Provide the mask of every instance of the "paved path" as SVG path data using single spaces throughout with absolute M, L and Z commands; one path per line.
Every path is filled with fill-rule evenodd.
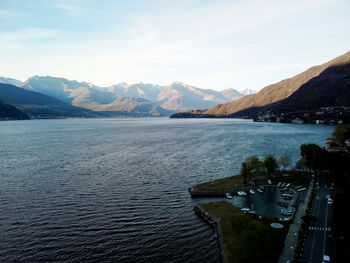
M 303 202 L 300 202 L 296 211 L 293 222 L 290 226 L 285 242 L 285 246 L 278 262 L 281 263 L 288 263 L 292 262 L 294 255 L 294 251 L 298 241 L 298 234 L 301 228 L 302 219 L 301 219 L 305 214 L 307 207 L 307 205 L 310 199 L 312 190 L 313 180 L 312 180 L 309 188 L 307 191 L 306 196 Z

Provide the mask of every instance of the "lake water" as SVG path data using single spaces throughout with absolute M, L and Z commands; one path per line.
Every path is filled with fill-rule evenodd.
M 237 174 L 245 157 L 255 154 L 261 157 L 271 153 L 277 157 L 285 153 L 290 155 L 295 162 L 299 157 L 299 146 L 304 143 L 315 143 L 323 146 L 325 139 L 330 136 L 335 127 L 328 126 L 259 123 L 229 119 L 68 119 L 64 120 L 40 120 L 0 122 L 0 261 L 35 261 L 96 262 L 100 261 L 129 262 L 216 262 L 218 258 L 216 239 L 211 228 L 205 224 L 193 213 L 192 207 L 202 199 L 191 199 L 186 189 L 193 184 Z

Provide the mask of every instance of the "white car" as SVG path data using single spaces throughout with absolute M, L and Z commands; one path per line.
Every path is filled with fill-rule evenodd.
M 327 202 L 329 205 L 333 204 L 334 201 L 330 198 L 329 197 Z
M 324 255 L 323 258 L 323 262 L 321 263 L 329 263 L 330 261 L 330 257 L 328 255 Z

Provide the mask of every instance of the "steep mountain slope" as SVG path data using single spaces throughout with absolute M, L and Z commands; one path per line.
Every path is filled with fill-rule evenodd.
M 29 119 L 29 117 L 25 114 L 19 110 L 15 107 L 9 104 L 3 103 L 0 100 L 0 120 L 20 120 Z
M 347 60 L 339 61 L 326 69 L 319 75 L 301 86 L 297 91 L 287 98 L 271 106 L 272 109 L 286 112 L 315 109 L 320 107 L 337 106 L 350 106 L 350 53 Z
M 106 115 L 98 113 L 88 110 L 76 107 L 51 97 L 45 95 L 40 93 L 27 90 L 8 84 L 0 84 L 0 99 L 3 103 L 7 103 L 16 106 L 20 110 L 32 118 L 52 118 L 75 117 L 102 117 Z
M 229 103 L 217 105 L 207 110 L 202 111 L 198 111 L 193 115 L 228 116 L 241 116 L 248 113 L 251 114 L 263 107 L 274 107 L 282 109 L 289 109 L 310 108 L 320 106 L 333 104 L 333 101 L 337 100 L 337 105 L 344 103 L 348 95 L 348 82 L 347 77 L 349 77 L 348 68 L 350 61 L 350 52 L 347 53 L 321 65 L 312 67 L 305 71 L 291 78 L 283 80 L 275 84 L 270 85 L 264 88 L 256 94 L 248 95 L 238 100 Z M 336 97 L 336 99 L 330 100 L 327 104 L 326 100 L 329 95 L 334 93 L 331 98 Z M 337 85 L 337 91 L 333 90 Z M 177 116 L 181 117 L 181 113 Z M 289 100 L 284 100 L 289 97 Z M 185 116 L 188 117 L 188 112 Z

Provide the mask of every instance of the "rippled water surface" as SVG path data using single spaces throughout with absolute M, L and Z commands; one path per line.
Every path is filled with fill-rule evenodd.
M 295 160 L 299 157 L 299 146 L 304 142 L 322 144 L 331 133 L 334 127 L 326 126 L 258 123 L 229 119 L 197 119 L 193 120 L 159 119 L 73 119 L 68 120 L 40 120 L 0 122 L 0 261 L 57 261 L 76 262 L 80 261 L 145 262 L 214 262 L 218 260 L 216 240 L 212 230 L 192 212 L 193 205 L 202 199 L 191 199 L 186 189 L 193 184 L 238 173 L 242 162 L 246 156 L 256 154 L 260 157 L 270 153 L 277 157 L 286 152 Z

